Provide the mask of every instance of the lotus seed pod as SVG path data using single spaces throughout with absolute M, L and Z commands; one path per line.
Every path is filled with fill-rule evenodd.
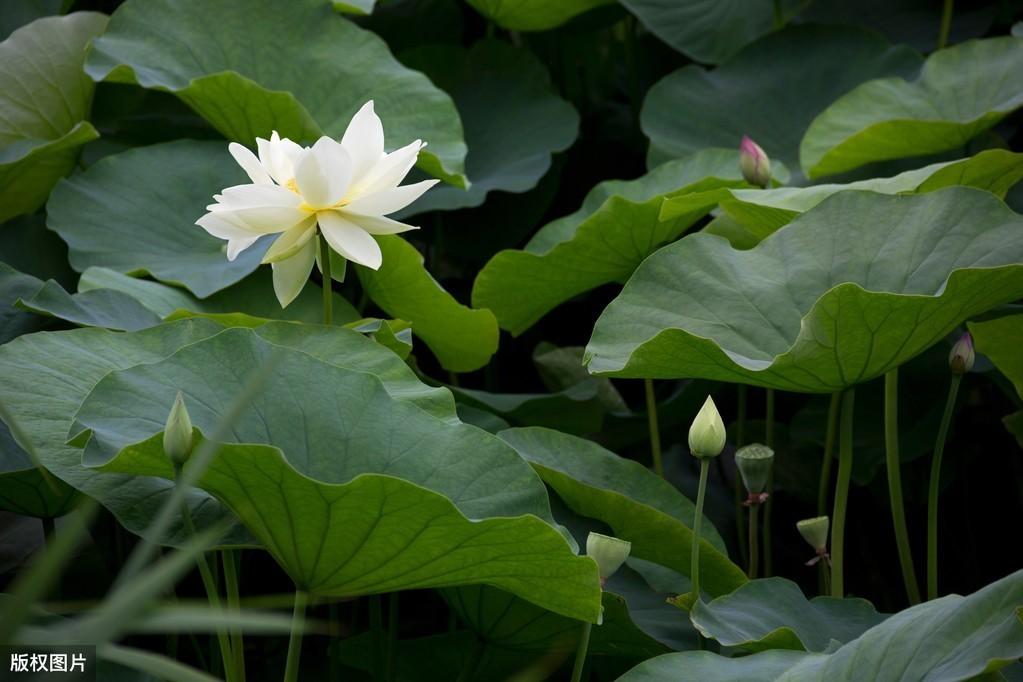
M 625 541 L 618 538 L 592 532 L 588 536 L 586 546 L 586 554 L 597 562 L 602 584 L 616 572 L 629 556 L 631 549 L 631 542 Z
M 760 494 L 766 488 L 774 458 L 774 451 L 765 445 L 757 443 L 741 447 L 735 454 L 735 461 L 747 491 L 751 494 Z
M 745 180 L 749 183 L 765 189 L 771 181 L 770 160 L 762 148 L 749 137 L 744 135 L 740 145 L 740 169 Z
M 691 425 L 688 436 L 689 446 L 692 454 L 698 458 L 706 458 L 718 456 L 723 449 L 726 441 L 725 426 L 712 398 L 708 396 L 704 404 Z
M 184 400 L 183 395 L 179 390 L 166 422 L 163 438 L 164 451 L 176 466 L 180 467 L 187 461 L 192 449 L 193 427 Z
M 829 516 L 814 517 L 816 518 L 805 519 L 797 522 L 797 529 L 807 543 L 811 545 L 815 551 L 821 552 L 826 548 L 829 528 Z
M 949 355 L 949 366 L 954 375 L 961 375 L 967 373 L 973 368 L 975 360 L 975 354 L 973 346 L 972 337 L 969 332 L 965 332 L 959 339 L 953 347 Z

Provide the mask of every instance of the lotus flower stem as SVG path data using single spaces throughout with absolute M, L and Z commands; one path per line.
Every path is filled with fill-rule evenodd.
M 382 680 L 384 671 L 385 661 L 383 623 L 382 602 L 381 595 L 377 594 L 372 594 L 369 600 L 370 622 L 370 629 L 372 633 L 373 651 L 373 662 L 374 680 Z
M 694 603 L 700 599 L 699 567 L 699 554 L 701 527 L 709 467 L 709 457 L 700 457 L 700 474 L 696 509 L 693 526 L 693 541 L 691 553 L 691 574 L 692 592 L 694 596 Z
M 740 557 L 743 562 L 747 561 L 748 553 L 748 543 L 746 537 L 745 518 L 744 509 L 742 503 L 744 498 L 742 481 L 737 469 L 733 481 L 737 541 Z M 744 384 L 739 384 L 738 389 L 736 432 L 736 448 L 742 447 L 745 443 L 747 401 L 748 387 Z
M 953 12 L 954 0 L 944 0 L 937 49 L 942 49 L 947 46 L 949 36 L 950 32 L 951 22 Z
M 844 597 L 844 578 L 843 571 L 844 549 L 844 530 L 853 459 L 853 425 L 855 390 L 848 388 L 843 395 L 840 417 L 839 436 L 839 463 L 832 519 L 831 554 L 832 565 L 831 574 L 831 595 L 837 597 Z
M 887 474 L 893 524 L 901 569 L 905 586 L 910 603 L 914 605 L 920 603 L 920 595 L 905 518 L 900 472 L 900 462 L 898 435 L 898 368 L 887 371 L 885 378 L 885 435 Z
M 389 595 L 388 614 L 387 647 L 385 673 L 385 678 L 387 682 L 392 682 L 395 678 L 395 672 L 397 639 L 399 623 L 399 592 L 393 592 Z
M 948 396 L 936 440 L 932 462 L 928 494 L 927 541 L 927 599 L 935 599 L 938 595 L 937 561 L 938 555 L 938 507 L 942 460 L 947 434 L 953 413 L 958 391 L 962 378 L 962 374 L 953 374 Z
M 323 317 L 325 325 L 332 325 L 332 281 L 330 259 L 330 248 L 325 238 L 320 235 L 314 237 L 319 240 L 319 257 L 322 277 L 323 309 Z
M 228 610 L 237 616 L 240 609 L 239 571 L 236 562 L 236 555 L 239 550 L 226 549 L 222 553 L 222 558 Z M 229 628 L 232 652 L 234 656 L 233 663 L 237 678 L 241 682 L 245 682 L 246 677 L 245 668 L 243 635 L 239 627 L 236 625 Z
M 592 624 L 585 621 L 582 625 L 571 678 L 571 682 L 581 682 L 587 656 L 588 646 L 592 628 Z
M 654 392 L 653 381 L 650 379 L 644 379 L 644 383 L 648 421 L 648 425 L 650 444 L 654 469 L 658 476 L 664 477 L 661 445 L 659 431 L 656 397 Z
M 293 616 L 285 669 L 284 682 L 297 682 L 299 678 L 299 665 L 301 656 L 302 640 L 302 631 L 304 627 L 304 620 L 307 597 L 306 593 L 300 589 L 296 589 L 294 597 L 294 603 Z
M 817 515 L 824 516 L 827 510 L 828 496 L 828 490 L 830 483 L 832 466 L 837 433 L 839 410 L 841 402 L 841 392 L 835 392 L 831 396 L 827 418 L 825 444 L 818 494 Z
M 758 566 L 758 545 L 757 541 L 758 525 L 758 509 L 759 505 L 751 505 L 749 509 L 749 555 L 748 576 L 751 580 L 756 578 Z
M 196 561 L 209 603 L 214 610 L 221 610 L 221 601 L 215 578 L 204 553 L 200 553 Z M 224 628 L 218 627 L 216 635 L 223 663 L 226 681 L 233 682 L 237 680 L 231 644 L 227 632 Z M 196 529 L 187 502 L 182 500 L 182 518 L 189 536 L 196 536 Z M 180 479 L 182 467 L 175 464 L 176 480 Z
M 763 520 L 763 551 L 764 569 L 763 573 L 765 577 L 771 577 L 773 565 L 771 533 L 772 515 L 774 492 L 773 488 L 774 476 L 774 468 L 772 467 L 766 490 L 769 496 L 765 504 Z M 775 450 L 775 389 L 767 388 L 766 393 L 765 442 L 768 448 Z

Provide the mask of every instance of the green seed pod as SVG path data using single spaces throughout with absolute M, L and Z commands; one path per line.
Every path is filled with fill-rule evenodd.
M 967 373 L 973 368 L 975 360 L 975 354 L 971 335 L 966 331 L 960 338 L 953 347 L 949 355 L 949 366 L 954 375 L 961 375 Z
M 192 449 L 193 427 L 184 401 L 183 394 L 179 391 L 168 416 L 163 437 L 163 444 L 165 453 L 178 468 L 187 461 Z
M 723 449 L 726 441 L 725 426 L 712 398 L 708 396 L 704 404 L 691 425 L 688 436 L 689 447 L 694 457 L 701 458 L 717 457 Z
M 763 492 L 767 484 L 773 463 L 774 451 L 765 445 L 755 443 L 740 448 L 735 455 L 735 462 L 747 490 L 751 494 L 759 494 Z
M 815 551 L 820 552 L 826 548 L 829 528 L 829 516 L 814 517 L 816 518 L 805 519 L 797 522 L 797 529 L 807 543 L 811 545 Z
M 595 560 L 598 566 L 602 583 L 617 571 L 629 556 L 631 549 L 631 542 L 625 541 L 618 538 L 597 533 L 590 532 L 587 539 L 586 548 L 586 554 Z

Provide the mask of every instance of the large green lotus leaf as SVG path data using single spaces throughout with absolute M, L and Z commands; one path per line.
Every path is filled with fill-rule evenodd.
M 637 658 L 648 658 L 695 643 L 695 636 L 689 641 L 685 622 L 677 610 L 666 602 L 668 595 L 654 592 L 638 574 L 624 566 L 608 582 L 602 595 L 603 623 L 593 628 L 588 651 L 590 655 L 630 656 Z M 578 621 L 544 610 L 509 593 L 485 585 L 443 591 L 445 599 L 461 620 L 474 630 L 489 645 L 521 651 L 572 653 L 575 649 L 580 629 Z M 674 625 L 671 629 L 661 627 L 666 623 Z M 671 646 L 681 642 L 683 646 Z
M 710 682 L 730 682 L 741 679 L 756 682 L 805 682 L 870 679 L 876 682 L 895 682 L 906 680 L 929 682 L 964 680 L 995 671 L 1023 655 L 1023 624 L 1020 607 L 1023 602 L 1023 571 L 1018 571 L 968 596 L 950 595 L 915 606 L 894 615 L 829 654 L 788 651 L 768 651 L 737 658 L 728 658 L 707 652 L 689 652 L 665 655 L 646 661 L 619 678 L 623 682 L 675 682 L 682 673 L 687 678 Z
M 398 64 L 382 40 L 348 21 L 321 0 L 292 0 L 284 11 L 276 0 L 185 0 L 128 0 L 112 14 L 107 32 L 95 43 L 86 63 L 86 72 L 96 80 L 110 79 L 168 91 L 177 95 L 227 137 L 251 146 L 256 136 L 268 137 L 272 129 L 295 140 L 311 140 L 322 134 L 340 138 L 353 114 L 371 98 L 384 124 L 389 148 L 397 148 L 419 138 L 430 144 L 420 155 L 419 165 L 428 172 L 464 186 L 463 162 L 466 150 L 458 115 L 450 98 L 423 75 Z
M 17 30 L 0 44 L 0 222 L 19 214 L 32 212 L 44 203 L 54 184 L 74 166 L 80 147 L 99 135 L 85 119 L 89 112 L 95 84 L 81 71 L 89 41 L 102 33 L 108 18 L 100 13 L 82 12 L 62 17 L 43 17 Z
M 835 101 L 815 118 L 807 130 L 800 146 L 800 163 L 808 177 L 818 177 L 847 171 L 872 162 L 933 154 L 961 147 L 1023 104 L 1023 38 L 999 37 L 982 40 L 973 40 L 934 53 L 926 61 L 918 77 L 912 81 L 896 76 L 866 82 Z
M 667 219 L 719 205 L 724 213 L 738 222 L 759 240 L 835 193 L 846 190 L 867 190 L 885 194 L 922 193 L 953 185 L 971 186 L 987 190 L 1003 199 L 1010 188 L 1023 178 L 1023 155 L 1003 150 L 987 150 L 967 159 L 933 164 L 922 168 L 903 172 L 890 178 L 875 178 L 843 184 L 824 184 L 805 187 L 787 187 L 758 190 L 723 188 L 666 200 L 662 206 L 661 219 Z
M 6 0 L 3 5 L 4 10 L 0 15 L 0 40 L 5 40 L 13 31 L 42 17 L 61 14 L 69 3 L 64 0 Z
M 518 336 L 552 309 L 576 295 L 610 282 L 624 283 L 641 261 L 661 245 L 674 239 L 703 215 L 695 213 L 664 222 L 659 220 L 660 207 L 665 198 L 727 186 L 748 187 L 740 174 L 736 152 L 716 149 L 703 151 L 664 165 L 633 181 L 604 181 L 589 191 L 580 210 L 544 225 L 521 250 L 504 250 L 495 255 L 478 274 L 473 289 L 473 304 L 493 311 L 501 327 Z
M 632 542 L 632 556 L 655 562 L 688 576 L 690 567 L 694 505 L 667 482 L 635 462 L 622 458 L 590 441 L 540 427 L 503 430 L 499 436 L 513 446 L 524 459 L 532 464 L 540 476 L 576 514 L 602 521 L 610 527 L 614 535 Z M 700 554 L 702 583 L 709 594 L 718 595 L 730 592 L 746 581 L 743 571 L 728 559 L 723 542 L 715 529 L 705 520 Z
M 484 40 L 467 49 L 450 45 L 431 45 L 400 54 L 403 63 L 424 73 L 438 86 L 452 96 L 461 117 L 468 151 L 465 164 L 473 185 L 467 190 L 449 186 L 436 186 L 398 216 L 405 216 L 436 210 L 450 210 L 481 205 L 491 191 L 521 193 L 533 188 L 550 167 L 552 154 L 567 149 L 577 137 L 579 117 L 571 105 L 555 93 L 547 69 L 530 51 L 517 48 L 504 41 Z
M 36 277 L 20 272 L 0 260 L 0 345 L 21 335 L 41 330 L 49 326 L 48 321 L 15 305 L 20 300 L 32 297 L 44 286 L 44 282 Z
M 172 315 L 182 316 L 185 311 L 203 314 L 241 313 L 257 318 L 287 320 L 312 323 L 322 323 L 322 289 L 310 282 L 287 308 L 281 308 L 273 291 L 272 276 L 270 268 L 261 268 L 241 281 L 202 300 L 181 289 L 154 281 L 135 277 L 104 267 L 88 267 L 82 274 L 78 284 L 79 293 L 101 290 L 115 290 L 128 295 L 165 320 Z M 358 320 L 362 317 L 348 301 L 336 292 L 333 297 L 333 316 L 335 324 L 347 324 Z
M 427 412 L 413 401 L 425 395 L 431 402 L 446 392 L 406 379 L 401 386 L 402 394 L 393 395 L 383 383 L 347 357 L 329 361 L 311 356 L 304 347 L 281 353 L 278 365 L 232 428 L 232 443 L 273 443 L 301 474 L 327 483 L 344 483 L 361 474 L 374 473 L 398 476 L 445 495 L 469 518 L 530 514 L 551 519 L 546 494 L 539 478 L 505 443 L 483 431 Z M 128 445 L 147 439 L 166 418 L 178 391 L 183 392 L 194 425 L 205 432 L 212 432 L 254 371 L 267 362 L 278 346 L 249 328 L 231 328 L 214 337 L 183 348 L 162 361 L 111 372 L 95 386 L 79 408 L 71 436 L 87 428 L 92 433 L 81 457 L 88 466 L 106 462 Z
M 1023 399 L 1023 355 L 1020 351 L 1023 347 L 1023 315 L 1016 314 L 968 324 L 968 328 L 973 338 L 977 351 L 988 357 L 998 370 L 1002 372 L 1013 384 L 1019 396 Z
M 485 584 L 506 589 L 544 608 L 579 620 L 596 621 L 600 607 L 600 588 L 595 562 L 577 555 L 555 527 L 530 514 L 474 520 L 461 513 L 467 508 L 492 511 L 501 517 L 517 508 L 501 492 L 486 493 L 487 499 L 456 504 L 437 492 L 391 475 L 362 472 L 342 482 L 326 482 L 297 470 L 278 448 L 264 445 L 224 444 L 198 484 L 229 506 L 286 570 L 300 588 L 317 594 L 347 597 L 416 588 Z M 139 476 L 175 477 L 162 445 L 162 432 L 145 441 L 125 448 L 103 470 Z M 445 473 L 425 477 L 435 483 L 457 469 L 475 469 L 488 458 L 477 450 L 478 461 L 463 451 L 459 457 L 464 467 L 445 468 Z M 332 452 L 326 447 L 321 453 L 320 472 L 358 452 Z M 413 453 L 421 460 L 444 452 L 425 444 L 395 455 Z M 416 428 L 400 423 L 391 435 Z M 399 469 L 385 459 L 379 460 L 377 467 Z M 463 480 L 482 494 L 483 489 L 463 476 Z M 366 416 L 384 416 L 371 409 Z
M 687 55 L 695 61 L 714 64 L 720 63 L 736 53 L 744 46 L 774 29 L 776 3 L 762 2 L 758 0 L 619 0 L 623 5 L 638 18 L 649 31 L 677 50 Z M 798 3 L 787 0 L 782 4 L 796 7 Z M 783 7 L 784 14 L 788 14 L 791 7 Z
M 31 297 L 19 299 L 18 307 L 39 314 L 51 316 L 79 326 L 101 327 L 124 331 L 135 331 L 160 324 L 161 318 L 130 296 L 116 290 L 104 289 L 69 295 L 56 281 L 49 280 Z
M 370 299 L 391 317 L 410 321 L 414 332 L 433 352 L 444 368 L 454 372 L 469 372 L 484 366 L 497 349 L 499 340 L 499 330 L 493 314 L 488 310 L 471 308 L 461 304 L 439 284 L 425 268 L 423 257 L 414 246 L 398 236 L 385 235 L 376 237 L 383 254 L 383 264 L 378 271 L 356 265 L 359 280 Z
M 922 61 L 912 49 L 892 46 L 874 32 L 848 27 L 792 26 L 749 45 L 720 68 L 709 70 L 691 64 L 670 74 L 650 88 L 641 113 L 641 127 L 651 142 L 647 163 L 653 165 L 709 147 L 738 148 L 742 135 L 747 134 L 759 143 L 772 159 L 782 161 L 793 169 L 798 167 L 800 139 L 815 116 L 840 96 L 865 80 L 892 75 L 913 76 Z
M 0 419 L 0 510 L 31 516 L 53 518 L 61 516 L 69 512 L 78 500 L 78 493 L 64 482 L 51 475 L 46 475 L 37 468 L 29 455 L 13 437 L 7 424 Z
M 615 0 L 559 0 L 555 3 L 548 0 L 466 0 L 471 6 L 491 21 L 507 29 L 523 31 L 541 31 L 557 27 L 578 15 L 596 7 L 612 3 Z
M 503 394 L 449 386 L 459 403 L 488 411 L 518 426 L 544 426 L 579 435 L 595 434 L 601 430 L 608 409 L 601 395 L 599 379 L 592 378 L 555 393 L 513 393 Z
M 59 478 L 105 504 L 131 532 L 143 534 L 171 485 L 159 479 L 100 474 L 81 465 L 82 450 L 66 443 L 77 408 L 99 381 L 111 371 L 162 361 L 183 347 L 225 331 L 223 327 L 207 320 L 185 320 L 133 333 L 112 332 L 102 329 L 84 329 L 24 336 L 0 347 L 0 396 L 37 450 L 41 462 Z M 395 397 L 406 397 L 429 413 L 446 422 L 456 423 L 453 400 L 447 391 L 424 386 L 397 356 L 356 332 L 335 328 L 272 322 L 251 332 L 274 344 L 287 347 L 334 364 L 357 367 L 380 378 Z M 197 524 L 206 525 L 222 518 L 225 511 L 204 493 L 196 491 L 189 496 Z M 248 533 L 236 533 L 227 538 L 228 542 L 252 541 Z M 179 527 L 169 540 L 176 543 L 185 537 Z M 163 419 L 153 428 L 162 428 Z
M 1023 219 L 988 192 L 964 187 L 952 187 L 921 195 L 892 196 L 858 191 L 836 193 L 748 251 L 735 250 L 721 237 L 697 233 L 661 250 L 645 261 L 621 293 L 602 313 L 586 349 L 591 373 L 653 378 L 702 377 L 804 392 L 834 392 L 876 377 L 916 356 L 973 315 L 1023 296 Z
M 603 404 L 607 411 L 624 416 L 630 414 L 629 407 L 610 379 L 591 377 L 582 362 L 584 351 L 582 346 L 557 347 L 547 342 L 542 342 L 533 350 L 532 359 L 544 384 L 552 391 L 563 391 L 587 381 L 596 380 L 597 399 Z
M 705 637 L 717 640 L 722 645 L 756 651 L 772 649 L 789 649 L 823 652 L 833 647 L 833 641 L 842 644 L 852 641 L 885 619 L 867 600 L 824 597 L 807 600 L 797 584 L 783 578 L 774 577 L 749 581 L 730 594 L 695 604 L 690 614 L 693 623 Z
M 235 283 L 257 268 L 268 243 L 253 245 L 231 262 L 226 258 L 226 242 L 212 236 L 193 223 L 222 188 L 246 182 L 245 174 L 229 154 L 225 143 L 183 140 L 131 150 L 104 158 L 85 171 L 59 183 L 47 204 L 48 224 L 68 244 L 70 263 L 78 271 L 95 265 L 127 273 L 147 273 L 164 282 L 182 285 L 202 299 Z

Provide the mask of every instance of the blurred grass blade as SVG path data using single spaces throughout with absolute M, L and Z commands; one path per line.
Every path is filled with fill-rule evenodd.
M 219 682 L 217 678 L 168 658 L 151 652 L 109 644 L 98 647 L 97 652 L 98 657 L 154 676 L 158 679 L 174 682 Z
M 61 574 L 71 554 L 88 535 L 88 527 L 98 508 L 98 503 L 88 498 L 78 507 L 77 512 L 68 516 L 68 520 L 43 551 L 40 557 L 19 574 L 10 588 L 11 597 L 0 611 L 0 645 L 11 642 L 16 632 L 30 613 L 33 606 L 45 596 Z
M 186 545 L 155 564 L 144 573 L 118 585 L 98 607 L 87 615 L 52 631 L 56 641 L 83 641 L 100 643 L 114 640 L 134 622 L 141 612 L 151 607 L 155 599 L 181 578 L 193 566 L 197 556 L 216 543 L 226 530 L 226 524 L 219 524 L 193 536 Z

